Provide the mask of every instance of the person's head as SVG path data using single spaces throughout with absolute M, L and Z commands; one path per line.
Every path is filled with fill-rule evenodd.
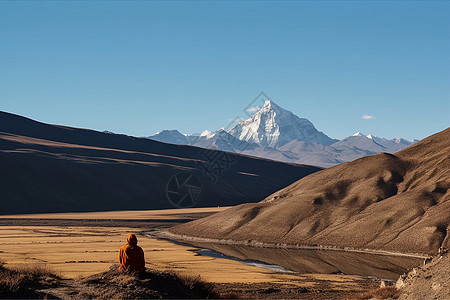
M 137 238 L 134 234 L 130 234 L 127 239 L 128 244 L 131 245 L 137 245 Z

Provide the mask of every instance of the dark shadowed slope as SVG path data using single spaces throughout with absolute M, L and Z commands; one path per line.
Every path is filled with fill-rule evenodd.
M 201 189 L 184 186 L 178 190 L 180 195 L 193 195 L 192 199 L 199 201 L 194 206 L 224 206 L 259 201 L 268 195 L 302 177 L 319 170 L 315 167 L 282 163 L 212 150 L 204 150 L 196 147 L 167 144 L 146 139 L 68 127 L 45 124 L 12 114 L 0 112 L 0 214 L 16 213 L 87 211 L 131 209 L 156 209 L 173 207 L 167 197 L 167 187 L 172 177 L 179 174 L 192 175 L 200 181 L 193 185 Z M 192 205 L 188 197 L 179 204 L 185 207 Z M 171 180 L 170 191 L 175 189 Z M 201 190 L 200 197 L 196 192 Z
M 435 253 L 441 245 L 450 246 L 449 236 L 450 210 L 450 129 L 447 129 L 395 154 L 380 154 L 360 159 L 312 174 L 273 194 L 260 203 L 240 205 L 212 216 L 172 228 L 172 232 L 185 235 L 218 239 L 249 240 L 270 243 L 283 243 L 299 245 L 329 245 L 334 246 L 391 250 L 409 253 Z

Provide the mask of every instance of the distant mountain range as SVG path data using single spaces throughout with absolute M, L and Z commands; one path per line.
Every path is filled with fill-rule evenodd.
M 292 163 L 314 165 L 324 167 L 328 167 L 353 160 L 358 158 L 383 152 L 392 153 L 399 151 L 419 141 L 417 140 L 410 141 L 401 138 L 393 139 L 387 139 L 363 134 L 359 132 L 342 140 L 332 139 L 322 132 L 318 131 L 309 120 L 299 117 L 268 99 L 261 109 L 248 119 L 240 122 L 228 131 L 221 129 L 214 132 L 205 131 L 199 135 L 191 134 L 183 134 L 176 130 L 163 130 L 148 138 L 158 141 L 175 144 L 190 145 L 206 148 L 238 153 Z

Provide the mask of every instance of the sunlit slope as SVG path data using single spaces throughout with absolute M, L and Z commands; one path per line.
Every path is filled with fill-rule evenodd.
M 241 205 L 203 219 L 175 227 L 170 231 L 180 234 L 218 239 L 225 239 L 306 245 L 323 245 L 390 250 L 412 253 L 434 253 L 442 245 L 450 246 L 449 238 L 450 208 L 450 129 L 447 129 L 395 154 L 380 154 L 363 158 L 312 174 L 273 194 L 260 203 Z
M 200 192 L 195 197 L 197 207 L 214 206 L 226 206 L 259 201 L 275 191 L 303 177 L 320 169 L 315 167 L 282 163 L 212 150 L 205 150 L 195 147 L 169 144 L 153 141 L 148 139 L 40 123 L 17 115 L 0 112 L 0 214 L 20 213 L 148 209 L 172 208 L 167 195 L 168 185 L 171 178 L 180 174 L 187 174 L 196 177 L 199 183 L 196 187 Z M 188 189 L 180 190 L 180 194 L 190 193 Z M 185 207 L 190 204 L 182 202 L 180 206 Z

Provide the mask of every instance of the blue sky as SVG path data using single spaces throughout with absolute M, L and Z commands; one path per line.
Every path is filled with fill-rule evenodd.
M 440 1 L 203 1 L 0 1 L 0 110 L 23 115 L 43 122 L 109 131 L 147 137 L 163 129 L 177 129 L 184 133 L 198 132 L 226 127 L 231 119 L 245 116 L 243 110 L 262 90 L 279 105 L 313 122 L 317 128 L 333 138 L 343 138 L 357 131 L 385 137 L 423 138 L 449 126 L 450 94 L 450 2 Z M 375 117 L 363 119 L 363 115 Z

